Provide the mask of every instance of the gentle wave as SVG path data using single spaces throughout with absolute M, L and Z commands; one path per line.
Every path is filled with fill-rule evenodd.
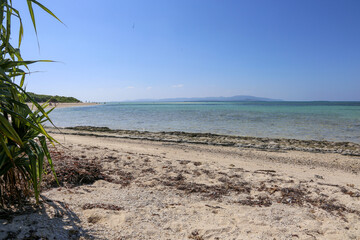
M 218 134 L 245 136 L 280 138 L 290 138 L 310 140 L 346 141 L 360 143 L 360 102 L 206 102 L 164 103 L 160 102 L 152 103 L 137 103 L 110 103 L 92 106 L 56 109 L 50 115 L 55 125 L 61 127 L 84 126 L 102 126 L 117 129 L 156 131 L 208 132 Z

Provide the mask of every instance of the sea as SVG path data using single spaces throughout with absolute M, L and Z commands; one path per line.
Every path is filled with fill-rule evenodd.
M 135 130 L 156 132 L 163 131 L 176 131 L 210 133 L 227 135 L 261 137 L 312 140 L 322 140 L 360 143 L 360 102 L 290 102 L 283 101 L 279 102 L 113 102 L 90 106 L 55 109 L 50 115 L 53 122 L 57 127 L 89 126 L 106 127 L 113 129 Z

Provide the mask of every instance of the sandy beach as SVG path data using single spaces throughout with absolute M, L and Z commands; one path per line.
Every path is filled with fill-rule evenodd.
M 114 131 L 99 128 L 85 129 L 61 129 L 61 133 L 53 128 L 48 131 L 63 145 L 51 150 L 62 187 L 52 188 L 54 182 L 50 175 L 46 177 L 41 208 L 28 208 L 25 212 L 2 215 L 0 239 L 21 239 L 28 236 L 34 239 L 216 239 L 360 239 L 360 169 L 359 144 L 246 138 L 178 133 L 143 133 L 135 131 Z
M 85 102 L 82 102 L 78 103 L 50 103 L 52 104 L 47 107 L 49 108 L 53 107 L 60 108 L 75 107 L 90 106 L 94 105 L 98 105 L 98 103 L 92 103 L 88 102 L 84 103 Z M 28 103 L 29 107 L 31 108 L 34 106 L 30 103 Z M 38 103 L 41 105 L 44 103 Z
M 360 240 L 360 43 L 360 0 L 346 1 L 327 0 L 317 1 L 233 1 L 165 1 L 65 1 L 26 0 L 26 6 L 19 1 L 1 0 L 0 105 L 0 240 Z

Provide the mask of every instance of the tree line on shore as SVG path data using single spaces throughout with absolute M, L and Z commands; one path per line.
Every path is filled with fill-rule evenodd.
M 28 92 L 28 93 L 32 99 L 33 99 L 37 102 L 42 102 L 61 103 L 77 103 L 81 102 L 81 101 L 73 97 L 69 97 L 54 95 L 56 96 L 49 95 L 45 95 L 37 94 L 30 92 Z M 31 101 L 27 97 L 26 101 L 29 102 Z

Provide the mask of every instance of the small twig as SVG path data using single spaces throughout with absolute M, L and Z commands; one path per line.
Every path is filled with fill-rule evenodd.
M 342 188 L 340 185 L 335 184 L 331 184 L 318 182 L 319 185 L 323 185 L 335 187 Z
M 273 170 L 257 170 L 254 172 L 270 172 L 274 173 L 277 171 Z
M 222 209 L 222 207 L 218 206 L 213 206 L 206 204 L 205 205 L 205 206 L 216 209 Z

